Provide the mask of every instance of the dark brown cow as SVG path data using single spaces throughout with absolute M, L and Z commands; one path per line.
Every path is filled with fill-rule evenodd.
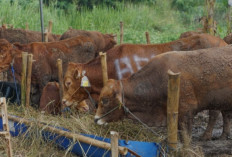
M 190 31 L 186 32 L 185 32 L 180 35 L 179 39 L 188 37 L 196 35 L 202 34 L 202 32 Z
M 174 72 L 180 72 L 181 74 L 180 86 L 179 113 L 179 122 L 180 126 L 185 126 L 191 135 L 193 117 L 197 112 L 208 109 L 209 110 L 221 110 L 223 115 L 224 125 L 222 136 L 229 136 L 230 132 L 229 125 L 225 124 L 229 122 L 229 121 L 225 114 L 232 111 L 232 83 L 231 79 L 232 75 L 232 46 L 225 46 L 227 47 L 205 49 L 187 52 L 188 51 L 180 51 L 170 52 L 159 55 L 156 57 L 139 71 L 127 79 L 121 81 L 109 80 L 102 90 L 100 95 L 98 107 L 95 117 L 95 121 L 100 125 L 121 119 L 126 116 L 124 110 L 119 108 L 121 105 L 125 106 L 142 121 L 150 126 L 156 126 L 159 124 L 166 123 L 166 112 L 168 77 L 167 73 L 169 69 Z M 111 113 L 103 118 L 102 116 L 115 108 L 117 108 Z
M 27 44 L 33 42 L 40 42 L 42 41 L 42 37 L 41 32 L 33 31 L 29 30 L 17 29 L 8 29 L 0 28 L 0 39 L 5 39 L 11 43 L 15 43 L 17 42 L 23 44 Z M 48 39 L 49 42 L 56 41 L 58 41 L 60 36 L 61 35 L 49 34 Z
M 143 45 L 135 44 L 125 44 L 119 45 L 107 51 L 107 60 L 108 72 L 109 78 L 120 79 L 128 77 L 135 72 L 139 70 L 150 60 L 157 55 L 168 51 L 181 50 L 193 50 L 206 48 L 213 47 L 218 47 L 227 45 L 222 39 L 206 34 L 197 35 L 162 44 Z M 91 88 L 86 88 L 90 91 L 91 97 L 92 95 L 96 101 L 100 93 L 101 88 L 103 87 L 102 80 L 102 73 L 101 66 L 100 57 L 98 57 L 86 64 L 80 64 L 70 63 L 64 78 L 64 82 L 65 88 L 62 103 L 67 106 L 70 106 L 74 103 L 80 102 L 88 97 L 87 92 L 82 88 L 80 86 L 82 75 L 81 76 L 82 71 L 86 71 L 86 75 L 89 79 L 91 84 Z
M 42 88 L 50 81 L 57 80 L 58 74 L 56 63 L 58 58 L 62 59 L 63 62 L 64 72 L 69 61 L 77 62 L 82 63 L 86 62 L 94 58 L 96 53 L 96 49 L 91 39 L 86 37 L 81 36 L 61 41 L 55 42 L 44 43 L 40 42 L 36 43 L 32 43 L 25 45 L 13 45 L 5 40 L 1 39 L 0 42 L 0 51 L 1 49 L 0 57 L 0 66 L 2 70 L 6 69 L 8 64 L 8 68 L 13 59 L 14 63 L 15 72 L 17 80 L 20 80 L 21 72 L 22 65 L 21 56 L 22 51 L 26 51 L 33 54 L 33 60 L 34 58 L 32 73 L 32 85 L 37 88 L 32 88 L 37 90 L 39 85 L 39 93 L 42 93 Z M 35 97 L 37 98 L 35 101 L 38 105 L 39 97 Z
M 40 100 L 40 105 L 39 107 L 41 111 L 45 111 L 47 113 L 56 115 L 61 113 L 61 106 L 59 92 L 59 84 L 56 82 L 48 82 L 48 83 L 43 89 L 42 94 Z
M 223 40 L 228 44 L 232 44 L 232 33 L 231 33 L 225 37 L 224 38 Z
M 70 29 L 64 33 L 60 38 L 60 40 L 62 40 L 73 37 L 80 36 L 85 36 L 91 38 L 94 42 L 97 48 L 97 51 L 100 52 L 104 52 L 110 49 L 116 45 L 117 43 L 114 39 L 114 35 L 110 34 L 102 34 L 101 32 L 95 31 L 78 30 L 74 29 Z

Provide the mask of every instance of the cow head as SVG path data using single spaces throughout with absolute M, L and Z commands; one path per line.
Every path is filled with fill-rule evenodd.
M 4 39 L 0 39 L 0 72 L 4 71 L 8 69 L 10 64 L 12 61 L 14 56 L 19 50 L 13 48 L 12 44 L 8 42 L 8 41 Z
M 105 124 L 106 124 L 109 122 L 116 121 L 122 119 L 124 114 L 124 110 L 122 106 L 120 105 L 124 105 L 122 103 L 122 88 L 119 81 L 114 80 L 110 79 L 111 80 L 108 80 L 106 85 L 102 89 L 100 94 L 98 106 L 95 117 L 95 122 L 100 125 Z
M 85 99 L 89 98 L 88 97 L 88 95 L 86 91 L 85 91 L 83 87 L 81 87 L 81 82 L 83 75 L 82 76 L 83 69 L 81 65 L 82 64 L 69 63 L 64 79 L 64 89 L 62 103 L 63 106 L 69 106 L 76 105 Z
M 116 38 L 115 40 L 116 35 L 108 34 L 104 34 L 105 42 L 105 47 L 104 51 L 106 51 L 110 49 L 116 45 L 117 43 Z

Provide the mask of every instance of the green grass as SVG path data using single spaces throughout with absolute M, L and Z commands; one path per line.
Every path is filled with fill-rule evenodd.
M 53 33 L 60 34 L 64 33 L 70 26 L 75 29 L 92 30 L 96 30 L 105 33 L 113 33 L 118 35 L 118 41 L 119 39 L 119 25 L 120 21 L 124 21 L 124 43 L 146 43 L 145 36 L 145 32 L 148 31 L 150 35 L 151 43 L 161 43 L 171 41 L 177 39 L 181 33 L 189 30 L 193 30 L 202 26 L 194 19 L 202 15 L 204 6 L 196 8 L 200 12 L 183 13 L 171 7 L 170 1 L 166 0 L 156 0 L 155 4 L 150 6 L 143 4 L 138 5 L 132 4 L 119 4 L 117 9 L 108 8 L 103 6 L 95 6 L 93 10 L 84 9 L 80 12 L 76 10 L 75 5 L 71 5 L 67 12 L 64 11 L 55 7 L 55 3 L 49 7 L 44 6 L 43 10 L 44 12 L 44 19 L 45 27 L 47 27 L 49 19 L 53 21 Z M 29 29 L 33 30 L 40 31 L 40 25 L 39 2 L 37 1 L 28 2 L 26 6 L 18 5 L 19 1 L 15 0 L 16 3 L 10 4 L 9 0 L 0 0 L 0 18 L 3 23 L 13 24 L 15 28 L 25 28 L 25 23 L 29 22 Z M 225 25 L 222 21 L 219 25 L 219 34 L 223 37 L 225 34 Z M 183 18 L 182 14 L 186 14 L 184 18 L 189 18 L 187 25 L 186 23 L 186 19 Z

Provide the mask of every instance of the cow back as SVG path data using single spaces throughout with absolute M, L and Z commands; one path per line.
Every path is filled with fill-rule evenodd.
M 96 44 L 97 50 L 98 52 L 102 51 L 104 52 L 112 48 L 117 42 L 114 40 L 114 36 L 110 34 L 102 34 L 101 32 L 95 31 L 78 30 L 74 29 L 70 29 L 64 33 L 60 38 L 60 40 L 68 39 L 69 38 L 79 36 L 85 36 L 91 38 L 94 42 L 95 46 Z
M 19 42 L 17 43 L 25 44 L 33 42 L 40 42 L 42 41 L 42 37 L 41 32 L 33 31 L 29 30 L 17 29 L 1 29 L 0 27 L 0 39 L 5 39 L 12 43 Z M 59 35 L 55 35 L 49 34 L 48 39 L 49 42 L 58 40 L 59 39 Z

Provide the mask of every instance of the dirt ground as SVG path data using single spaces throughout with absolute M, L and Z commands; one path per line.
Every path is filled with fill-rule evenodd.
M 197 145 L 202 147 L 203 151 L 207 157 L 232 157 L 232 136 L 231 136 L 230 136 L 228 140 L 220 140 L 219 137 L 221 135 L 222 131 L 223 123 L 221 113 L 214 127 L 213 134 L 213 139 L 209 141 L 201 141 L 200 139 L 205 130 L 206 129 L 209 116 L 208 115 L 208 111 L 204 111 L 199 113 L 198 114 L 194 119 L 194 125 L 192 143 L 193 145 Z M 231 134 L 232 135 L 232 128 L 230 131 Z

